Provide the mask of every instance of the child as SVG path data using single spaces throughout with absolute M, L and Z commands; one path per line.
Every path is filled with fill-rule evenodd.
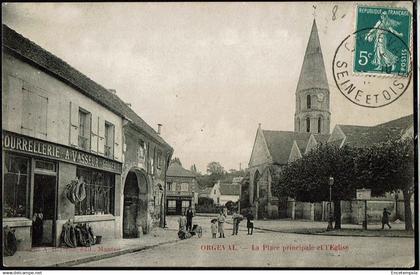
M 217 222 L 217 219 L 212 219 L 211 222 L 211 228 L 212 238 L 216 238 L 217 232 L 218 230 L 216 222 Z

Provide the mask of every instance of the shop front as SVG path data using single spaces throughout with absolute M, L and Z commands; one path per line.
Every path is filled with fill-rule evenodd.
M 3 227 L 7 226 L 14 229 L 18 244 L 18 250 L 26 250 L 36 246 L 58 246 L 63 223 L 69 220 L 74 223 L 89 222 L 97 235 L 103 235 L 104 239 L 118 237 L 119 232 L 114 231 L 120 221 L 119 200 L 119 189 L 122 164 L 116 161 L 73 148 L 7 131 L 3 131 L 2 135 L 3 153 L 2 174 L 3 188 L 2 192 L 3 200 Z M 83 200 L 71 202 L 67 196 L 68 185 L 75 182 L 83 182 L 79 191 L 83 196 Z
M 170 215 L 179 215 L 184 214 L 189 207 L 192 207 L 192 197 L 190 196 L 167 196 L 167 214 Z

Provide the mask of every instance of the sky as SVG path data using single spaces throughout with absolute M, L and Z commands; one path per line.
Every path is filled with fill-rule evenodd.
M 174 157 L 178 157 L 187 169 L 195 163 L 199 171 L 205 172 L 207 163 L 218 160 L 226 170 L 247 167 L 252 149 L 258 124 L 262 124 L 262 129 L 277 130 L 293 130 L 295 106 L 295 91 L 314 16 L 317 23 L 330 90 L 331 131 L 335 124 L 374 125 L 412 113 L 413 91 L 412 86 L 395 102 L 387 106 L 374 109 L 355 105 L 341 94 L 334 83 L 331 64 L 335 50 L 343 39 L 354 31 L 354 4 L 343 2 L 335 3 L 239 3 L 109 3 L 3 3 L 2 13 L 3 23 L 59 57 L 104 87 L 116 90 L 121 99 L 132 104 L 132 108 L 150 125 L 156 129 L 158 123 L 163 124 L 162 136 L 174 149 Z M 396 5 L 411 8 L 409 3 L 392 3 L 382 2 L 386 6 Z

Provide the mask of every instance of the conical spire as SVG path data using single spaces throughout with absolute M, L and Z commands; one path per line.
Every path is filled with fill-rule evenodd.
M 307 46 L 302 67 L 296 92 L 307 89 L 315 88 L 324 89 L 328 89 L 328 84 L 323 58 L 322 52 L 318 35 L 317 25 L 315 19 L 314 19 L 311 32 Z

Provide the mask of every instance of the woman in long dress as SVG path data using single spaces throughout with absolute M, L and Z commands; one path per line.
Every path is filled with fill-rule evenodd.
M 399 58 L 391 52 L 387 47 L 388 40 L 387 39 L 387 35 L 390 32 L 402 38 L 403 34 L 398 32 L 394 28 L 401 23 L 388 17 L 387 11 L 381 13 L 381 18 L 370 31 L 366 34 L 365 39 L 370 42 L 374 42 L 374 57 L 371 64 L 378 66 L 374 70 L 381 70 L 385 67 L 386 68 L 391 68 L 393 71 Z

